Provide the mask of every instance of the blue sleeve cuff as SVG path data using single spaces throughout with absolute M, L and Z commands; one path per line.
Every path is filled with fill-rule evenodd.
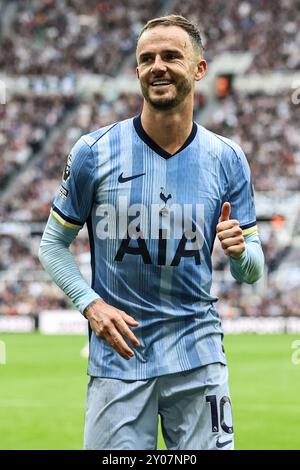
M 264 268 L 264 257 L 259 238 L 256 232 L 245 237 L 245 242 L 246 246 L 245 250 L 242 254 L 238 259 L 230 257 L 230 266 L 231 272 L 234 278 L 239 282 L 245 282 L 251 284 L 255 282 L 262 277 Z

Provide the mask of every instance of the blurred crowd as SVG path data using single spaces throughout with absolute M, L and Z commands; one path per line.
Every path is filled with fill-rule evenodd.
M 42 148 L 51 130 L 59 124 L 65 113 L 74 103 L 71 98 L 64 98 L 60 96 L 52 97 L 46 97 L 32 96 L 28 97 L 20 96 L 15 96 L 4 105 L 0 105 L 0 152 L 1 156 L 0 165 L 0 188 L 3 189 L 11 176 L 27 164 L 31 157 Z
M 84 3 L 80 0 L 25 0 L 16 2 L 15 16 L 6 36 L 0 60 L 0 68 L 5 68 L 9 74 L 47 74 L 61 76 L 67 73 L 81 74 L 88 73 L 116 75 L 122 60 L 134 51 L 136 38 L 142 25 L 160 11 L 164 14 L 173 13 L 183 14 L 200 25 L 206 50 L 206 58 L 211 61 L 218 54 L 229 51 L 247 51 L 253 53 L 254 61 L 250 71 L 265 72 L 271 70 L 299 70 L 300 66 L 299 48 L 300 40 L 300 0 L 215 0 L 211 2 L 204 0 L 177 1 L 169 2 L 162 0 L 115 0 L 111 2 L 107 0 L 88 0 Z
M 219 289 L 217 290 L 220 300 L 217 304 L 217 309 L 222 318 L 237 318 L 242 316 L 253 317 L 270 317 L 287 316 L 299 317 L 300 305 L 300 297 L 299 286 L 286 290 L 276 284 L 269 283 L 264 295 L 259 295 L 252 291 L 250 296 L 242 292 L 242 286 L 236 283 L 232 284 L 228 284 L 220 288 L 222 284 L 218 284 Z
M 196 22 L 201 28 L 207 60 L 211 61 L 219 54 L 230 51 L 250 52 L 254 58 L 251 68 L 251 73 L 256 72 L 260 73 L 300 69 L 300 57 L 299 53 L 300 39 L 300 0 L 215 0 L 211 1 L 203 0 L 191 0 L 184 2 L 176 0 L 171 8 L 173 12 L 179 13 Z
M 296 106 L 292 100 L 292 93 L 288 93 L 274 96 L 256 94 L 248 95 L 241 93 L 234 92 L 219 103 L 207 127 L 217 134 L 224 135 L 240 144 L 248 159 L 251 169 L 255 189 L 260 191 L 285 190 L 299 191 L 300 187 L 300 105 Z
M 84 2 L 80 0 L 23 0 L 16 2 L 16 9 L 14 18 L 5 38 L 0 58 L 0 69 L 5 68 L 7 73 L 14 74 L 34 75 L 45 74 L 60 76 L 70 73 L 80 74 L 89 73 L 115 75 L 120 69 L 120 64 L 135 48 L 136 37 L 143 24 L 157 13 L 160 7 L 164 4 L 164 0 L 113 0 L 88 0 Z

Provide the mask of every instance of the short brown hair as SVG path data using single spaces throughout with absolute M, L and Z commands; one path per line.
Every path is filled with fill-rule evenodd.
M 181 15 L 171 14 L 173 15 L 169 15 L 152 19 L 152 20 L 148 21 L 142 29 L 138 37 L 137 42 L 138 42 L 140 38 L 145 31 L 153 28 L 157 26 L 177 26 L 183 29 L 187 32 L 190 37 L 193 47 L 199 51 L 202 57 L 204 49 L 201 37 L 200 31 L 197 25 L 194 24 Z

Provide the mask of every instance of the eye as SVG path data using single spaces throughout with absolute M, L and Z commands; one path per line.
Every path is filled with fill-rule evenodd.
M 148 63 L 152 60 L 151 56 L 146 55 L 148 56 L 143 56 L 140 58 L 140 62 L 143 63 Z
M 168 60 L 173 60 L 178 58 L 178 54 L 177 54 L 173 52 L 168 52 L 167 54 L 166 52 L 165 59 Z

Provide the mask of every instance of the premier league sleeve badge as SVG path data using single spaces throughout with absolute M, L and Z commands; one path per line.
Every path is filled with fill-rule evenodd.
M 64 169 L 63 174 L 63 181 L 65 182 L 69 179 L 71 172 L 71 168 L 72 156 L 70 153 L 67 159 L 67 162 Z

